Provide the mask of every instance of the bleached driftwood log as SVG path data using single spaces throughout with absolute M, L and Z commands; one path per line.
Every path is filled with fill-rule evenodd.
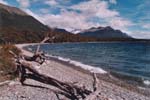
M 21 81 L 22 85 L 25 85 L 24 82 L 27 78 L 33 79 L 40 82 L 57 87 L 57 88 L 61 90 L 60 91 L 58 90 L 53 92 L 57 95 L 58 100 L 60 100 L 59 95 L 59 94 L 63 95 L 72 100 L 94 100 L 99 97 L 100 97 L 100 91 L 98 89 L 98 85 L 99 81 L 95 73 L 93 73 L 93 90 L 87 90 L 85 86 L 81 87 L 76 85 L 72 83 L 63 82 L 59 80 L 55 79 L 51 77 L 40 73 L 35 69 L 34 70 L 34 66 L 30 63 L 28 62 L 31 61 L 27 59 L 23 59 L 26 57 L 21 57 L 16 55 L 16 54 L 11 51 L 10 52 L 13 56 L 14 54 L 15 59 L 18 73 L 20 74 L 20 83 Z M 36 60 L 38 56 L 42 57 L 41 56 L 40 54 L 39 56 L 40 45 L 49 39 L 49 37 L 47 37 L 42 41 L 41 41 L 37 47 L 35 54 L 32 59 L 32 61 L 38 62 Z M 102 100 L 108 100 L 106 99 L 99 99 Z M 37 57 L 35 57 L 36 55 Z
M 38 44 L 35 54 L 38 54 L 40 49 L 41 44 L 42 44 L 49 40 L 51 38 L 48 37 L 46 37 L 39 43 Z
M 45 37 L 39 44 L 38 42 L 38 45 L 33 56 L 32 57 L 26 56 L 24 54 L 24 59 L 28 61 L 34 61 L 40 63 L 38 64 L 43 64 L 45 61 L 45 54 L 44 53 L 40 51 L 40 48 L 41 44 L 42 44 L 49 40 L 50 38 L 49 37 Z
M 57 96 L 59 100 L 59 94 L 63 95 L 72 100 L 80 100 L 78 99 L 83 100 L 83 99 L 86 100 L 94 100 L 98 97 L 100 92 L 97 88 L 98 88 L 98 85 L 99 81 L 95 73 L 93 73 L 93 89 L 92 91 L 87 89 L 86 88 L 85 86 L 81 87 L 78 86 L 72 83 L 63 82 L 59 80 L 55 79 L 51 77 L 40 73 L 35 69 L 34 70 L 34 66 L 30 63 L 24 59 L 23 59 L 19 57 L 15 57 L 17 58 L 16 61 L 17 69 L 20 74 L 20 81 L 24 86 L 24 82 L 27 78 L 36 80 L 37 81 L 47 84 L 54 86 L 61 90 L 62 91 L 55 91 L 55 93 Z M 16 56 L 12 51 L 11 53 Z
M 97 73 L 93 73 L 93 92 L 97 90 L 99 81 L 96 74 Z
M 98 85 L 99 81 L 96 75 L 96 73 L 93 73 L 93 89 L 92 93 L 85 98 L 85 100 L 96 100 L 96 99 L 99 95 L 100 91 L 98 89 Z
M 90 94 L 93 91 L 88 90 L 84 87 L 80 87 L 76 85 L 69 83 L 60 81 L 51 77 L 45 75 L 40 73 L 34 69 L 34 67 L 30 64 L 25 61 L 20 61 L 22 62 L 18 62 L 18 70 L 21 75 L 20 74 L 21 78 L 20 81 L 24 86 L 24 81 L 28 78 L 36 80 L 46 84 L 48 84 L 56 87 L 63 91 L 64 92 L 57 92 L 64 95 L 69 98 L 74 100 L 78 100 L 80 98 L 85 99 L 83 98 L 87 98 L 85 97 Z

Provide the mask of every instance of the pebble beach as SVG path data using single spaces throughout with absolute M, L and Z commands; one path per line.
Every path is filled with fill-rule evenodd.
M 15 79 L 15 80 L 5 83 L 7 84 L 1 85 L 0 86 L 0 100 L 58 100 L 57 97 L 54 92 L 56 90 L 58 90 L 59 89 L 50 85 L 44 84 L 37 81 L 30 79 L 28 79 L 24 82 L 29 85 L 27 86 L 22 86 L 18 79 Z M 89 71 L 83 70 L 80 69 L 80 68 L 72 66 L 72 65 L 64 63 L 63 62 L 52 59 L 48 59 L 50 60 L 46 60 L 46 63 L 39 65 L 33 62 L 31 62 L 35 68 L 36 69 L 41 73 L 54 78 L 61 81 L 66 82 L 76 83 L 76 85 L 81 86 L 83 86 L 84 85 L 87 89 L 92 90 L 93 78 Z M 114 82 L 109 82 L 99 78 L 98 90 L 100 91 L 100 97 L 96 100 L 150 100 L 150 97 L 145 95 L 141 93 L 136 92 L 135 90 L 133 91 L 130 90 L 126 88 L 113 83 Z M 23 49 L 24 46 L 32 45 L 30 44 L 18 44 L 20 45 L 15 45 L 20 49 L 21 49 L 24 55 L 32 56 L 33 54 L 30 52 Z M 70 100 L 65 97 L 61 95 L 60 96 L 61 100 Z M 105 77 L 106 76 L 102 74 L 98 74 L 100 78 L 101 77 Z

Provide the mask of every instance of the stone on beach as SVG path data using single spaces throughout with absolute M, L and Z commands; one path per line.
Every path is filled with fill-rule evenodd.
M 5 85 L 0 87 L 0 100 L 42 100 L 58 100 L 53 90 L 58 90 L 58 88 L 54 87 L 53 86 L 44 84 L 34 80 L 28 79 L 24 82 L 30 85 L 28 86 L 22 86 L 21 84 L 15 83 L 10 83 L 10 85 Z M 81 71 L 63 64 L 62 63 L 51 60 L 47 60 L 47 62 L 42 65 L 39 66 L 39 65 L 36 66 L 39 72 L 59 80 L 65 82 L 76 82 L 77 85 L 81 86 L 85 85 L 87 89 L 92 89 L 92 81 L 93 79 L 91 75 L 83 72 Z M 100 100 L 150 100 L 150 97 L 147 97 L 141 94 L 139 94 L 118 86 L 112 83 L 107 82 L 103 80 L 99 80 L 98 89 L 100 92 Z M 23 46 L 21 45 L 17 47 L 24 51 L 22 53 L 30 55 L 30 52 L 26 51 L 22 49 Z M 60 98 L 67 100 L 69 100 L 63 96 L 60 95 Z M 26 45 L 28 44 L 24 45 L 24 46 L 28 46 Z

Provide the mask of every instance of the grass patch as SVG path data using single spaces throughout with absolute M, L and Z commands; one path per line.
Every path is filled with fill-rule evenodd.
M 15 54 L 20 55 L 18 54 L 22 52 L 18 49 L 18 48 L 13 45 L 0 45 L 0 81 L 9 80 L 15 78 L 16 74 L 15 76 L 14 72 L 16 69 L 15 63 L 14 62 L 13 55 L 10 54 L 9 51 L 10 50 L 14 52 Z

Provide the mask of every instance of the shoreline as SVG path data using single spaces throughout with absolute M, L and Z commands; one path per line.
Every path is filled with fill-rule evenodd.
M 113 84 L 117 86 L 128 90 L 136 93 L 142 94 L 146 96 L 149 96 L 150 92 L 148 94 L 146 90 L 146 93 L 144 89 L 144 92 L 142 88 L 142 90 L 135 86 L 127 84 L 124 82 L 114 77 L 109 73 L 104 73 L 106 74 L 99 74 L 97 75 L 99 79 L 100 80 L 106 82 L 106 84 Z M 49 57 L 48 61 L 49 59 L 49 61 L 53 61 L 61 64 L 68 68 L 72 68 L 74 70 L 78 71 L 82 73 L 87 74 L 91 76 L 91 72 L 82 68 L 78 66 L 76 66 L 67 62 L 61 60 L 53 57 Z M 31 55 L 31 53 L 33 56 L 33 53 L 32 53 L 31 52 L 24 49 L 24 47 L 32 45 L 36 45 L 36 43 L 32 43 L 28 44 L 17 44 L 16 46 L 23 51 L 23 54 L 28 55 L 32 56 Z
M 145 92 L 145 87 L 139 87 L 139 86 L 134 84 L 130 84 L 126 83 L 126 80 L 123 80 L 122 78 L 122 80 L 117 77 L 113 76 L 111 73 L 107 72 L 105 73 L 96 73 L 99 80 L 103 80 L 103 81 L 111 83 L 123 88 L 128 89 L 128 90 L 142 94 L 146 96 L 149 96 L 150 98 L 150 90 L 146 91 Z M 92 72 L 89 70 L 87 70 L 79 66 L 77 66 L 68 62 L 61 60 L 57 58 L 52 57 L 48 57 L 51 59 L 48 59 L 56 62 L 57 62 L 66 66 L 66 67 L 70 67 L 74 70 L 76 70 L 82 73 L 88 74 L 88 75 L 92 76 Z

